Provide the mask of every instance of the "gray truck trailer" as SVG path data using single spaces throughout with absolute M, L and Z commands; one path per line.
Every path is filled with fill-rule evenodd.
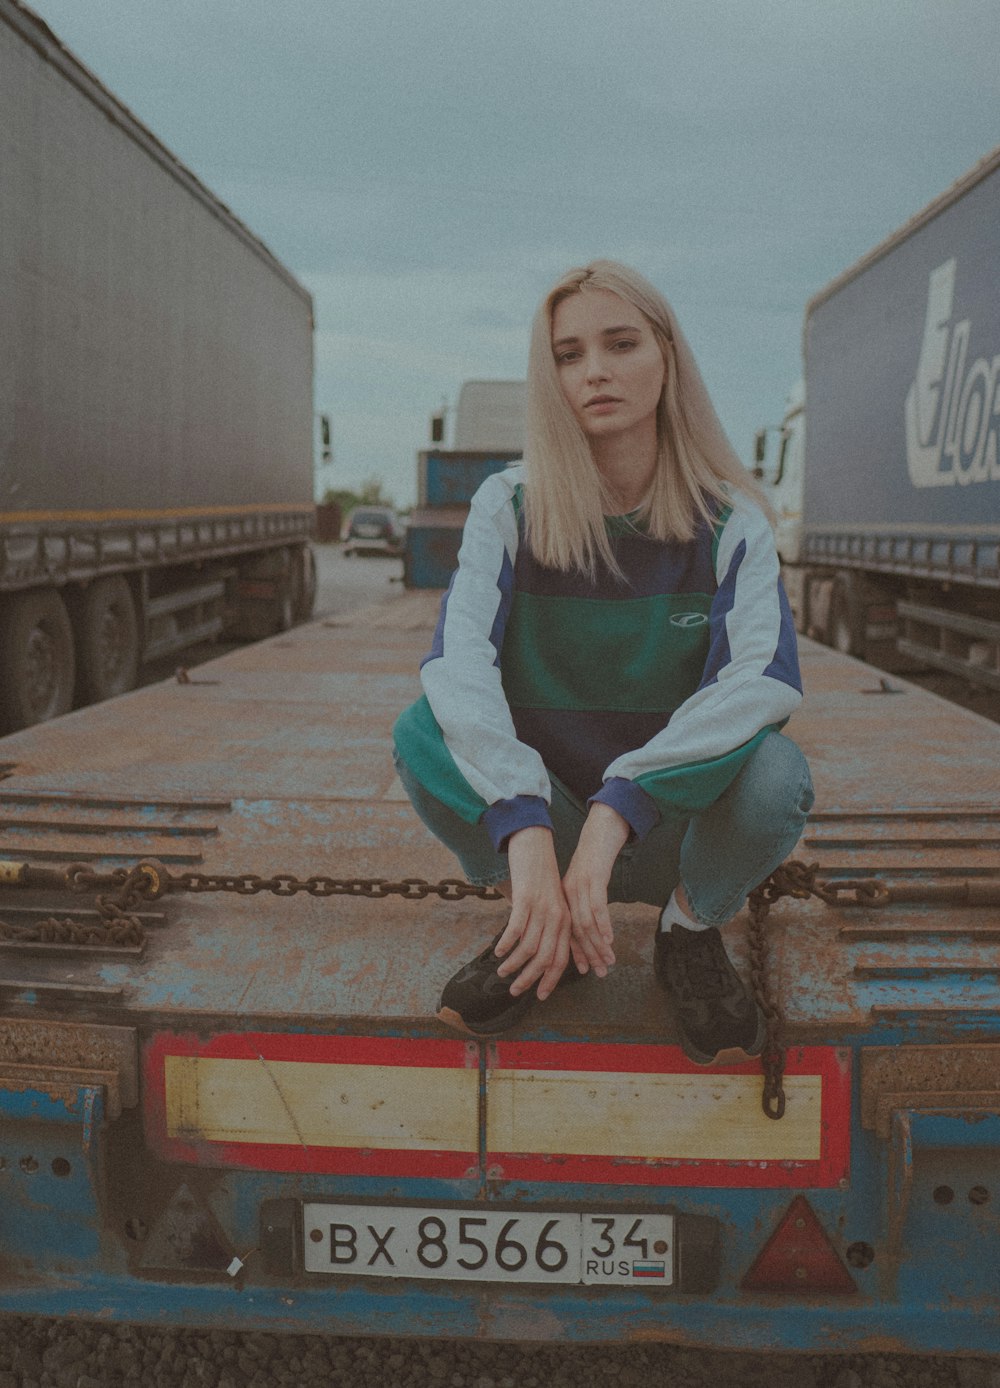
M 804 322 L 804 382 L 790 395 L 776 456 L 768 463 L 764 429 L 757 435 L 757 464 L 779 513 L 778 544 L 799 628 L 847 653 L 890 667 L 902 660 L 938 666 L 985 686 L 1000 690 L 1000 261 L 1000 147 L 916 216 L 810 300 Z
M 133 687 L 140 664 L 223 633 L 263 636 L 309 614 L 316 586 L 308 538 L 314 519 L 312 469 L 312 303 L 309 294 L 257 239 L 17 0 L 0 0 L 0 733 L 14 730 Z

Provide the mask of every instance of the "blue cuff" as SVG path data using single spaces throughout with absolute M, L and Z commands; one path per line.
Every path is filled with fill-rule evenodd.
M 523 828 L 540 826 L 553 829 L 548 806 L 542 798 L 537 796 L 520 795 L 509 799 L 496 802 L 484 812 L 482 819 L 497 853 L 506 851 L 507 841 L 512 834 Z
M 653 798 L 634 782 L 624 777 L 610 777 L 598 792 L 588 800 L 588 805 L 595 802 L 607 804 L 621 815 L 628 822 L 636 841 L 641 841 L 660 820 L 660 813 Z

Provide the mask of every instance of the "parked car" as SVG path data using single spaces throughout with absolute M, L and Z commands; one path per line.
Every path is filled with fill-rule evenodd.
M 403 550 L 405 535 L 404 525 L 393 509 L 388 507 L 367 505 L 355 508 L 348 518 L 344 529 L 345 555 L 356 553 L 386 553 L 399 556 Z

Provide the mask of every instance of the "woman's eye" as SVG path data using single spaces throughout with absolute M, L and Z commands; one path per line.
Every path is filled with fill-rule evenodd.
M 622 339 L 614 344 L 616 350 L 630 350 L 636 345 L 635 341 L 630 339 Z
M 558 365 L 566 364 L 577 359 L 580 353 L 573 351 L 565 351 L 557 354 L 556 359 Z

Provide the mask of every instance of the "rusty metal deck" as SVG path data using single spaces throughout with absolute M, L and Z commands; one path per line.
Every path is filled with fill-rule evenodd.
M 418 692 L 417 666 L 436 622 L 437 593 L 415 592 L 335 621 L 320 621 L 200 667 L 187 685 L 169 681 L 0 741 L 0 759 L 10 770 L 0 785 L 0 857 L 36 863 L 83 861 L 104 865 L 157 856 L 172 870 L 398 878 L 455 876 L 456 865 L 413 816 L 392 770 L 389 749 L 393 718 Z M 376 1029 L 432 1018 L 440 983 L 500 925 L 504 909 L 491 903 L 185 895 L 167 900 L 142 958 L 0 956 L 0 985 L 6 995 L 69 996 L 101 1018 L 123 1011 L 270 1025 L 279 1019 Z M 801 644 L 807 703 L 787 729 L 809 755 L 817 791 L 816 809 L 798 853 L 826 876 L 880 875 L 902 881 L 979 878 L 1000 873 L 1000 727 L 897 679 L 887 694 L 872 669 L 805 640 Z M 791 1030 L 800 1040 L 886 1015 L 959 1015 L 966 1028 L 984 1008 L 995 1020 L 1000 947 L 992 913 L 975 908 L 898 906 L 882 911 L 783 901 L 772 910 L 774 963 Z M 619 963 L 611 976 L 556 995 L 526 1028 L 536 1034 L 672 1040 L 650 967 L 653 908 L 616 906 Z M 744 957 L 742 917 L 727 929 L 734 955 Z

